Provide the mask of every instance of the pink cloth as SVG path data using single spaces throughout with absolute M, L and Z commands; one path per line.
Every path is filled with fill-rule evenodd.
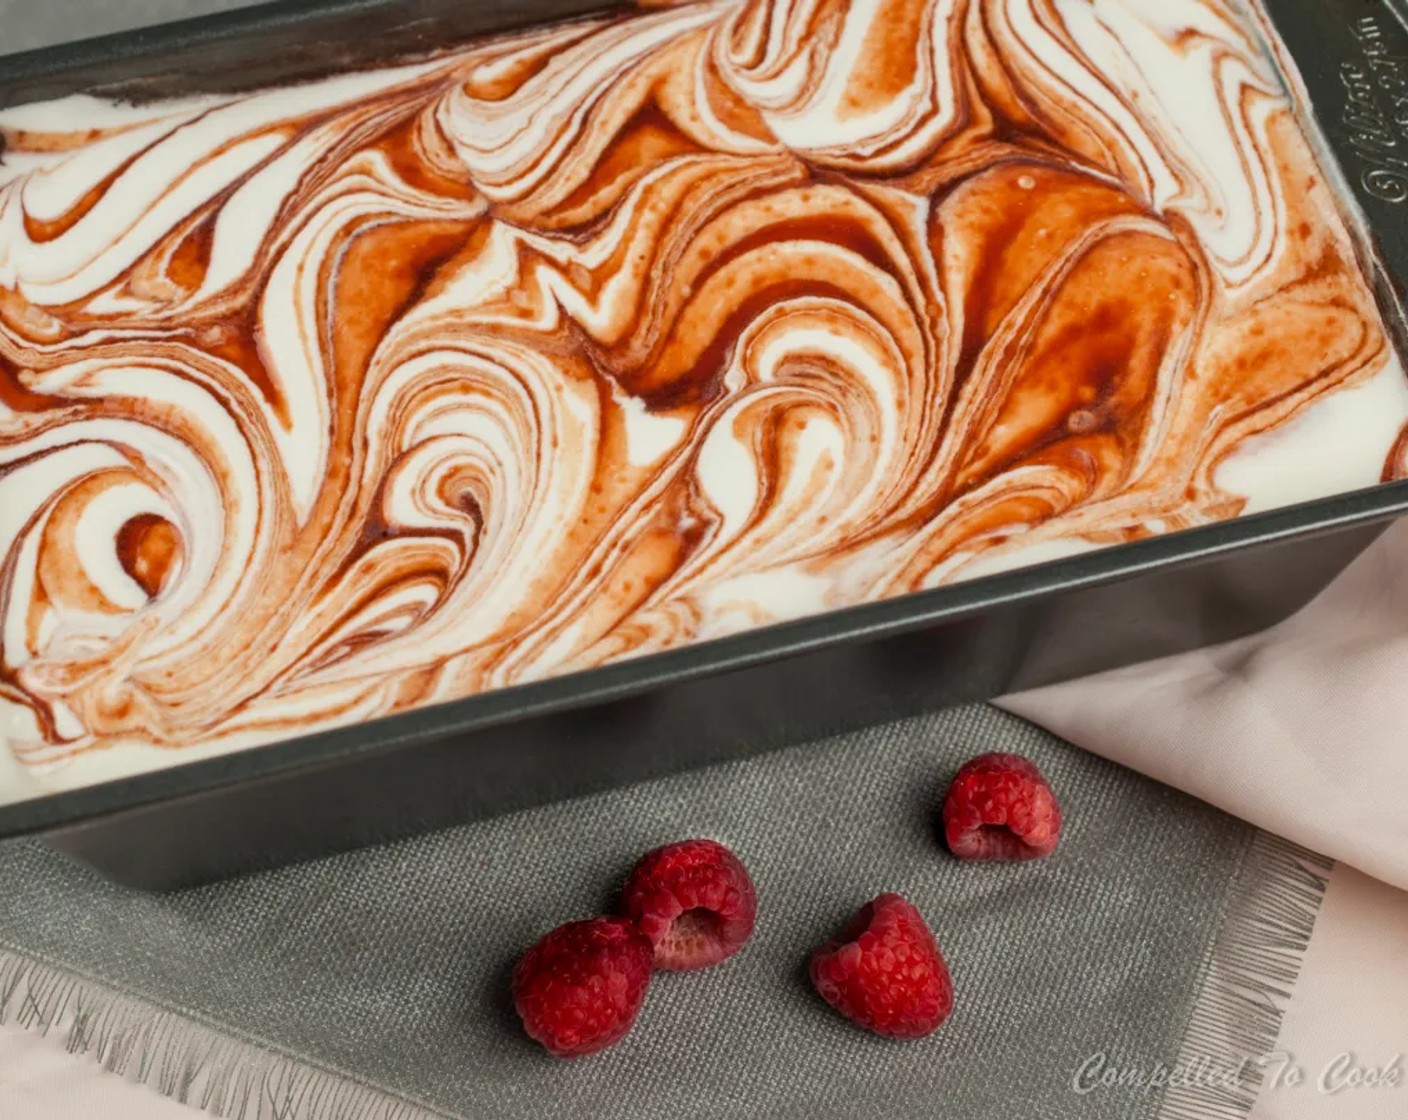
M 106 1072 L 98 1062 L 86 1056 L 70 1056 L 61 1042 L 66 1032 L 56 1031 L 47 1036 L 11 1024 L 0 1026 L 0 1118 L 19 1120 L 196 1120 L 205 1114 L 163 1097 L 151 1088 L 123 1080 Z
M 1267 1082 L 1248 1120 L 1401 1120 L 1408 1115 L 1408 953 L 1404 953 L 1404 931 L 1408 929 L 1408 895 L 1343 864 L 1333 874 L 1297 984 L 1286 1011 L 1276 1049 L 1265 1067 Z
M 1408 709 L 1408 521 L 1395 525 L 1308 608 L 1266 633 L 1225 645 L 1006 698 L 1001 705 L 1086 748 L 1192 794 L 1268 830 L 1338 859 L 1301 973 L 1288 1001 L 1277 1050 L 1266 1059 L 1267 1080 L 1250 1120 L 1397 1120 L 1408 1115 L 1408 955 L 1402 950 L 1408 905 L 1408 876 Z
M 1396 524 L 1305 610 L 1268 632 L 1232 643 L 1009 697 L 1001 705 L 1083 747 L 1214 804 L 1269 831 L 1347 863 L 1383 881 L 1408 890 L 1408 622 L 1408 524 Z

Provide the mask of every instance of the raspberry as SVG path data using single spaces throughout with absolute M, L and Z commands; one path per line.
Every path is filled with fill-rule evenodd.
M 1061 810 L 1050 788 L 1036 765 L 1019 755 L 994 753 L 976 757 L 962 767 L 948 789 L 942 811 L 947 843 L 954 855 L 963 860 L 1029 860 L 1047 856 L 1057 847 L 1062 821 Z
M 515 1007 L 529 1035 L 557 1056 L 567 1058 L 591 1054 L 618 1042 L 630 1029 L 643 1002 L 651 975 L 652 951 L 650 942 L 630 921 L 601 917 L 566 924 L 545 935 L 526 952 L 514 969 L 512 987 Z
M 814 986 L 823 999 L 844 1016 L 868 1030 L 889 1038 L 919 1038 L 929 1035 L 947 1019 L 954 1005 L 951 977 L 933 935 L 918 910 L 900 895 L 886 892 L 862 908 L 838 938 L 813 952 L 809 969 Z
M 630 875 L 623 892 L 622 906 L 653 944 L 656 967 L 680 971 L 706 968 L 729 958 L 743 946 L 753 931 L 757 908 L 756 892 L 746 869 L 734 854 L 716 841 L 701 839 L 680 842 L 653 850 L 640 859 Z

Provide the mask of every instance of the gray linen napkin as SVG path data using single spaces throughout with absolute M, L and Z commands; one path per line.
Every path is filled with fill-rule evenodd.
M 847 1117 L 1062 1118 L 1245 1117 L 1256 1095 L 1256 1069 L 1239 1061 L 1272 1050 L 1280 1020 L 1275 993 L 1288 990 L 1312 928 L 1326 866 L 1205 805 L 1075 749 L 989 706 L 973 706 L 435 835 L 180 894 L 154 897 L 117 888 L 33 841 L 0 848 L 0 1007 L 22 1023 L 66 1031 L 71 1045 L 173 1096 L 241 1120 L 448 1117 Z M 755 875 L 762 906 L 756 935 L 742 954 L 714 971 L 656 977 L 635 1031 L 618 1048 L 574 1064 L 551 1060 L 522 1035 L 507 999 L 507 971 L 521 949 L 554 924 L 603 911 L 635 857 L 655 844 L 692 835 L 714 835 L 736 849 Z M 950 961 L 958 997 L 954 1016 L 933 1039 L 905 1045 L 871 1038 L 837 1018 L 808 988 L 804 957 L 864 901 L 887 888 L 904 892 L 927 914 Z M 944 853 L 933 828 L 946 780 L 969 754 L 996 748 L 1023 751 L 1041 764 L 1067 807 L 1069 824 L 1058 854 L 1039 865 L 962 865 Z M 1203 1053 L 1224 1071 L 1174 1093 L 1130 1083 L 1080 1093 L 1107 1070 L 1128 1082 L 1192 1068 Z

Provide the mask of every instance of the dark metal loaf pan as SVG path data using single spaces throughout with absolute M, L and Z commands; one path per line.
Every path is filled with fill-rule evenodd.
M 125 884 L 171 889 L 748 755 L 873 723 L 1223 641 L 1272 625 L 1306 603 L 1408 506 L 1408 482 L 1123 546 L 381 720 L 0 808 L 0 837 L 36 834 Z M 92 89 L 129 97 L 262 85 L 602 6 L 581 0 L 347 0 L 311 5 L 272 5 L 187 24 L 0 60 L 0 106 Z M 1339 57 L 1354 57 L 1357 21 L 1371 16 L 1400 26 L 1371 0 L 1305 3 L 1272 3 L 1323 117 L 1343 104 Z M 1357 170 L 1354 134 L 1331 127 L 1329 139 L 1376 232 L 1382 300 L 1392 323 L 1399 324 L 1396 276 L 1408 275 L 1408 228 L 1397 204 L 1370 191 Z

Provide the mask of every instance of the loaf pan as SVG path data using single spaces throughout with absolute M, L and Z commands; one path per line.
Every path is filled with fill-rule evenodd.
M 871 724 L 1220 642 L 1270 626 L 1304 605 L 1408 507 L 1408 482 L 1388 482 L 1378 487 L 1103 550 L 395 716 L 0 808 L 0 838 L 35 834 L 121 883 L 151 889 L 177 888 L 742 757 Z M 132 100 L 289 82 L 601 7 L 585 0 L 345 0 L 331 3 L 281 4 L 0 59 L 0 107 L 83 91 Z M 1408 141 L 1395 131 L 1391 90 L 1375 83 L 1374 58 L 1408 56 L 1408 41 L 1393 9 L 1372 0 L 1274 0 L 1267 7 L 1300 70 L 1312 110 L 1346 190 L 1366 217 L 1365 252 L 1390 331 L 1401 332 L 1400 278 L 1408 276 Z M 1364 128 L 1365 96 L 1388 127 L 1378 139 Z

